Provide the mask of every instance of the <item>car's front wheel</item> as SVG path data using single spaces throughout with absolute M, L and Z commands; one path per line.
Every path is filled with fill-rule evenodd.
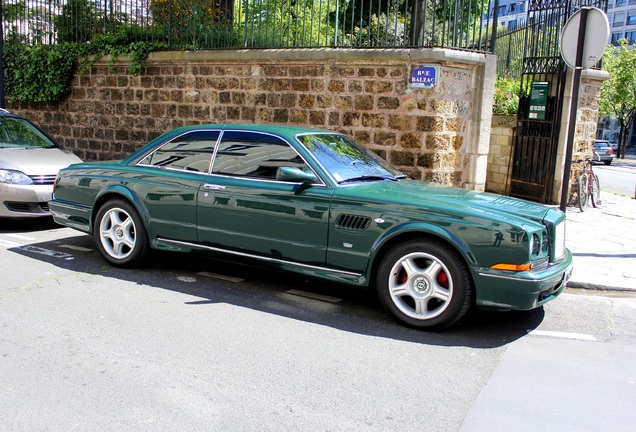
M 440 241 L 429 239 L 420 239 L 396 245 L 388 252 L 380 264 L 377 276 L 377 290 L 380 301 L 385 309 L 398 320 L 413 327 L 431 329 L 440 329 L 456 323 L 468 310 L 472 303 L 473 284 L 468 270 L 460 257 L 451 247 Z
M 146 257 L 149 251 L 149 241 L 144 225 L 135 208 L 129 202 L 119 199 L 115 199 L 107 202 L 100 208 L 96 216 L 94 227 L 94 235 L 97 248 L 107 261 L 116 266 L 123 267 L 133 267 L 140 264 Z

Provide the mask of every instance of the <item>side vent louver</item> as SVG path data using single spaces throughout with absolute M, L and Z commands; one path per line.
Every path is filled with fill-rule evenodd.
M 339 229 L 343 229 L 357 231 L 364 231 L 369 227 L 371 220 L 369 217 L 356 216 L 354 215 L 340 214 L 335 223 L 335 227 Z

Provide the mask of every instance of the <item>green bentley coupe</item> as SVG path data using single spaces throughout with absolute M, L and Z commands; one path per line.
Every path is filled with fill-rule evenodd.
M 288 126 L 227 124 L 190 126 L 168 131 L 122 161 L 82 163 L 60 170 L 49 207 L 57 223 L 94 235 L 99 252 L 111 265 L 126 267 L 140 266 L 153 249 L 187 252 L 197 251 L 251 260 L 338 283 L 374 288 L 384 308 L 398 320 L 412 327 L 439 329 L 457 322 L 471 307 L 496 310 L 528 310 L 540 306 L 563 292 L 572 270 L 572 256 L 565 246 L 565 214 L 555 209 L 514 198 L 447 187 L 412 180 L 345 135 L 336 132 Z

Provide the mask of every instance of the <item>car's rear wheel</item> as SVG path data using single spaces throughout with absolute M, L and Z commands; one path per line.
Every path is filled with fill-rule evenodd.
M 115 199 L 107 202 L 100 208 L 96 216 L 94 228 L 94 235 L 97 247 L 106 260 L 115 266 L 126 267 L 133 267 L 140 264 L 147 256 L 149 251 L 149 245 L 148 236 L 142 221 L 136 210 L 129 202 L 119 199 Z
M 398 320 L 412 327 L 431 329 L 439 329 L 450 326 L 460 320 L 470 307 L 472 303 L 473 284 L 469 272 L 462 260 L 452 248 L 440 241 L 427 239 L 419 239 L 395 245 L 386 255 L 380 265 L 377 276 L 377 290 L 380 301 L 385 309 Z

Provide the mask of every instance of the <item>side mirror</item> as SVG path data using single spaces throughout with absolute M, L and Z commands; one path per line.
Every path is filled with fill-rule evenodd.
M 317 176 L 312 172 L 306 172 L 296 167 L 278 167 L 276 175 L 276 179 L 281 181 L 294 182 L 300 183 L 311 184 L 319 182 Z

